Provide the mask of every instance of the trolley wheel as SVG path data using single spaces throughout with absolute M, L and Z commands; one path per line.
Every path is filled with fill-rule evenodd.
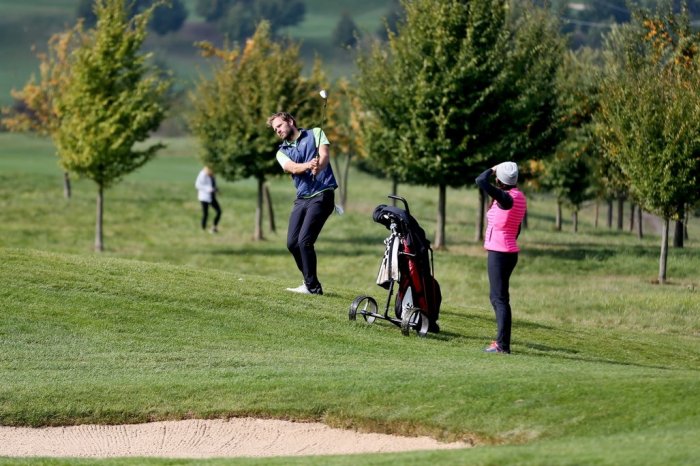
M 429 330 L 430 324 L 428 316 L 424 313 L 420 311 L 419 321 L 415 328 L 417 333 L 419 337 L 425 337 Z
M 356 320 L 356 316 L 358 312 L 362 314 L 364 319 L 370 324 L 375 321 L 375 316 L 370 314 L 376 314 L 378 308 L 376 300 L 372 297 L 362 295 L 364 296 L 358 296 L 352 303 L 349 310 L 349 320 Z
M 404 310 L 401 322 L 401 330 L 403 335 L 408 336 L 412 328 L 416 330 L 418 336 L 423 337 L 427 335 L 429 328 L 429 320 L 427 315 L 418 309 L 414 308 L 408 308 Z
M 407 307 L 402 310 L 401 325 L 401 331 L 404 336 L 408 336 L 410 333 L 411 325 L 411 321 L 417 311 L 412 307 Z

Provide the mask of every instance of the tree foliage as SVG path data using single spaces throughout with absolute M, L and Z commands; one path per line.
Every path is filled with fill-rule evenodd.
M 570 52 L 565 55 L 557 74 L 556 87 L 557 100 L 556 121 L 560 127 L 561 139 L 552 157 L 546 159 L 542 184 L 556 194 L 558 201 L 571 207 L 575 216 L 583 202 L 594 197 L 593 178 L 594 168 L 602 156 L 600 144 L 595 135 L 592 119 L 599 106 L 599 72 L 600 66 L 596 51 L 585 48 L 574 52 Z
M 584 47 L 600 48 L 603 42 L 603 38 L 613 25 L 630 22 L 632 15 L 631 8 L 635 5 L 651 9 L 655 9 L 669 0 L 579 0 L 575 1 L 567 0 L 536 0 L 537 5 L 548 9 L 561 18 L 561 32 L 567 36 L 573 49 Z M 700 0 L 673 0 L 674 11 L 679 11 L 684 2 L 693 19 L 697 20 L 700 13 Z
M 124 0 L 129 13 L 130 18 L 137 14 L 145 11 L 155 5 L 149 25 L 149 29 L 160 35 L 164 35 L 168 33 L 178 31 L 184 24 L 188 16 L 188 12 L 182 0 Z M 97 0 L 80 0 L 77 7 L 76 12 L 77 17 L 83 19 L 85 24 L 92 27 L 96 24 L 97 18 L 95 8 Z
M 204 17 L 206 21 L 216 23 L 220 31 L 233 41 L 243 41 L 254 33 L 258 24 L 263 20 L 269 23 L 268 28 L 273 36 L 281 28 L 295 25 L 303 20 L 306 12 L 306 6 L 304 0 L 198 0 L 195 12 Z
M 332 143 L 331 160 L 334 165 L 334 172 L 339 185 L 338 191 L 339 195 L 338 203 L 344 208 L 347 200 L 350 166 L 352 161 L 359 157 L 363 157 L 365 153 L 364 142 L 362 138 L 361 125 L 363 114 L 361 102 L 351 83 L 346 78 L 341 78 L 331 88 L 328 99 L 327 118 L 323 129 Z
M 378 28 L 376 34 L 381 40 L 387 40 L 390 34 L 395 34 L 398 30 L 398 24 L 405 20 L 405 12 L 400 0 L 391 0 L 388 9 L 387 13 L 383 18 L 383 23 Z
M 81 46 L 86 44 L 88 38 L 83 29 L 83 25 L 79 22 L 76 26 L 63 32 L 52 35 L 48 42 L 47 51 L 37 54 L 39 62 L 39 77 L 32 76 L 22 89 L 11 91 L 12 97 L 21 104 L 17 106 L 18 111 L 4 110 L 5 116 L 3 123 L 12 131 L 27 131 L 46 136 L 54 136 L 59 127 L 60 121 L 56 104 L 56 100 L 66 87 L 70 76 L 72 52 Z
M 700 36 L 691 31 L 687 17 L 667 12 L 662 15 L 654 15 L 647 10 L 638 10 L 634 23 L 622 28 L 617 35 L 611 35 L 607 50 L 607 74 L 602 88 L 606 98 L 602 100 L 600 116 L 607 153 L 620 167 L 630 183 L 630 187 L 642 205 L 648 210 L 668 219 L 675 218 L 682 203 L 695 202 L 700 195 L 700 59 Z
M 476 175 L 485 168 L 505 159 L 521 161 L 534 152 L 552 150 L 556 134 L 551 129 L 556 100 L 551 90 L 563 47 L 553 20 L 542 11 L 532 7 L 521 10 L 518 16 L 509 18 L 509 2 L 504 0 L 448 1 L 417 0 L 403 3 L 406 13 L 405 22 L 400 23 L 397 34 L 389 33 L 388 45 L 378 42 L 358 60 L 359 75 L 358 86 L 363 103 L 369 114 L 364 127 L 371 162 L 387 175 L 400 181 L 441 187 L 471 185 Z
M 669 3 L 666 8 L 653 12 L 643 9 L 636 10 L 630 25 L 621 27 L 608 37 L 606 44 L 606 73 L 602 86 L 603 95 L 599 120 L 606 154 L 621 169 L 637 202 L 645 209 L 667 219 L 678 219 L 685 204 L 698 202 L 700 195 L 700 36 L 692 31 L 687 13 L 674 14 Z M 665 261 L 663 250 L 659 281 L 665 281 Z
M 21 90 L 14 90 L 10 93 L 15 100 L 15 105 L 9 109 L 3 109 L 3 123 L 9 131 L 20 132 L 31 132 L 44 136 L 55 138 L 60 125 L 60 120 L 56 106 L 57 98 L 65 89 L 70 75 L 72 52 L 79 47 L 87 44 L 89 38 L 84 32 L 82 22 L 78 22 L 74 27 L 63 32 L 54 34 L 49 38 L 47 52 L 38 53 L 37 57 L 39 61 L 39 76 L 38 81 L 33 75 Z M 64 195 L 69 200 L 72 191 L 69 173 L 64 171 L 63 177 Z
M 93 180 L 98 186 L 98 219 L 96 241 L 96 250 L 102 250 L 101 222 L 101 209 L 102 191 L 151 159 L 163 145 L 157 144 L 136 149 L 135 144 L 146 140 L 164 118 L 166 107 L 164 99 L 170 85 L 170 81 L 160 79 L 147 62 L 148 56 L 139 52 L 146 35 L 146 29 L 152 10 L 147 10 L 130 19 L 122 0 L 98 0 L 96 5 L 97 23 L 94 30 L 88 31 L 89 39 L 74 52 L 65 86 L 55 98 L 59 124 L 54 137 L 61 165 L 69 171 Z
M 220 60 L 214 69 L 212 78 L 203 77 L 191 95 L 194 111 L 190 121 L 191 130 L 198 137 L 202 148 L 200 159 L 229 181 L 253 177 L 262 183 L 268 175 L 281 173 L 274 155 L 279 142 L 274 133 L 265 124 L 267 118 L 277 111 L 290 111 L 301 125 L 320 122 L 321 108 L 318 92 L 325 82 L 318 63 L 311 78 L 306 79 L 301 76 L 303 65 L 299 57 L 299 46 L 293 43 L 276 43 L 271 38 L 269 24 L 263 20 L 252 38 L 248 40 L 243 49 L 237 46 L 218 48 L 207 42 L 199 43 L 202 55 Z
M 351 48 L 355 46 L 357 42 L 358 27 L 348 12 L 344 12 L 336 25 L 332 35 L 332 40 L 333 44 L 342 48 Z
M 433 2 L 429 0 L 406 2 L 407 20 L 396 35 L 390 35 L 388 47 L 376 42 L 370 52 L 360 57 L 358 87 L 363 103 L 371 115 L 367 125 L 369 150 L 378 166 L 403 181 L 434 185 L 442 183 L 453 186 L 463 185 L 486 164 L 505 158 L 519 160 L 537 150 L 546 151 L 554 140 L 551 128 L 556 99 L 551 89 L 563 46 L 551 21 L 542 11 L 531 9 L 509 24 L 507 2 L 495 0 Z

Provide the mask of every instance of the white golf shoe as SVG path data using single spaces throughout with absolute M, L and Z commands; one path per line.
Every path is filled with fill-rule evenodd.
M 308 289 L 304 282 L 299 287 L 293 288 L 286 288 L 287 291 L 303 294 L 312 294 Z

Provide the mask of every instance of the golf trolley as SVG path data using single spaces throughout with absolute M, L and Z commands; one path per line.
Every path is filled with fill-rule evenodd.
M 383 225 L 390 231 L 390 235 L 384 240 L 385 251 L 376 282 L 380 286 L 388 290 L 388 296 L 383 313 L 378 312 L 377 300 L 370 296 L 362 295 L 355 298 L 349 309 L 349 320 L 356 320 L 357 314 L 361 315 L 368 324 L 374 323 L 376 319 L 386 320 L 401 328 L 402 334 L 409 335 L 412 328 L 420 336 L 425 336 L 428 332 L 439 333 L 438 319 L 441 296 L 440 287 L 433 275 L 434 270 L 432 250 L 423 230 L 410 212 L 406 199 L 389 194 L 389 198 L 401 201 L 404 205 L 404 209 L 382 204 L 376 207 L 373 214 L 373 220 Z M 388 315 L 396 285 L 398 284 L 394 305 L 394 317 Z

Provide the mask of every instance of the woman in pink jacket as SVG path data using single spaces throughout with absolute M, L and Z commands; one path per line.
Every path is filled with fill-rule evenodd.
M 510 353 L 511 328 L 512 320 L 509 292 L 509 280 L 518 260 L 519 249 L 517 242 L 526 209 L 526 199 L 523 193 L 517 189 L 518 167 L 514 162 L 504 162 L 483 172 L 476 180 L 476 184 L 492 198 L 492 204 L 488 211 L 484 247 L 488 252 L 487 264 L 490 288 L 490 300 L 496 316 L 497 328 L 496 338 L 484 351 L 492 353 Z M 495 186 L 488 181 L 493 173 L 495 177 Z

